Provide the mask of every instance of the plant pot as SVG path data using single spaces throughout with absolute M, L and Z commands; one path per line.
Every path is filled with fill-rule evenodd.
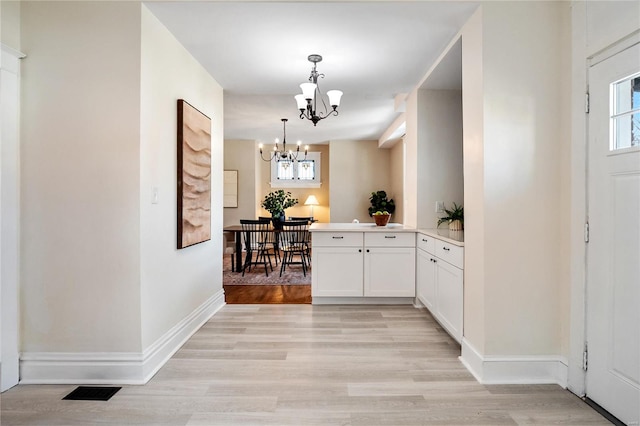
M 286 221 L 285 220 L 285 215 L 283 214 L 280 216 L 272 216 L 272 221 L 274 229 L 282 229 L 282 222 Z
M 459 231 L 463 230 L 463 223 L 459 220 L 456 220 L 449 222 L 449 230 L 452 231 Z
M 374 215 L 372 216 L 374 219 L 376 226 L 386 226 L 388 223 L 390 219 L 391 215 L 390 214 L 384 215 L 385 214 L 381 215 Z

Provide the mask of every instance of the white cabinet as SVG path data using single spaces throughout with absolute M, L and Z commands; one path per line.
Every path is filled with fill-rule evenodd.
M 417 273 L 416 280 L 417 296 L 421 303 L 425 305 L 433 315 L 454 339 L 460 342 L 463 335 L 463 269 L 464 248 L 452 244 L 429 235 L 417 234 L 418 245 L 417 256 Z
M 415 237 L 413 232 L 388 232 L 375 231 L 371 232 L 315 232 L 312 239 L 312 298 L 368 297 L 411 298 L 415 297 Z
M 418 249 L 416 256 L 416 294 L 418 298 L 431 312 L 435 312 L 436 300 L 436 276 L 434 256 L 422 249 Z
M 312 297 L 358 297 L 363 295 L 363 251 L 362 246 L 358 247 L 316 247 L 314 243 L 312 254 Z
M 365 246 L 364 269 L 364 297 L 415 297 L 415 243 L 413 234 L 404 233 L 366 233 L 364 237 Z

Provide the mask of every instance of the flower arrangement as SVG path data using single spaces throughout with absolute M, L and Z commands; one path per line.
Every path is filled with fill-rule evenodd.
M 271 193 L 267 194 L 261 204 L 264 209 L 271 213 L 272 217 L 280 217 L 284 215 L 284 211 L 288 208 L 298 204 L 298 199 L 292 196 L 291 192 L 286 192 L 281 189 L 280 190 L 269 192 Z

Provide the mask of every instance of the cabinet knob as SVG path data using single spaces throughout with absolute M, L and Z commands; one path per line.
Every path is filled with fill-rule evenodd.
M 443 250 L 448 251 L 450 251 L 450 249 L 446 247 L 443 247 Z
M 358 249 L 358 252 L 361 253 L 362 251 L 362 249 Z
M 428 240 L 424 238 L 422 238 L 423 243 L 424 242 L 428 242 Z
M 368 253 L 371 251 L 368 249 L 365 251 Z

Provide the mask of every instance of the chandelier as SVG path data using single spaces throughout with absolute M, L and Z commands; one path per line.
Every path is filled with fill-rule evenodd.
M 303 93 L 295 96 L 301 119 L 305 118 L 312 121 L 315 127 L 319 121 L 324 119 L 331 115 L 339 115 L 337 110 L 343 92 L 339 90 L 331 90 L 327 91 L 328 102 L 332 109 L 328 109 L 323 96 L 318 86 L 318 77 L 324 78 L 324 74 L 318 73 L 316 69 L 317 63 L 322 61 L 322 56 L 317 54 L 312 54 L 308 56 L 308 60 L 314 64 L 309 78 L 309 83 L 304 83 L 300 84 Z M 319 98 L 325 111 L 318 111 L 316 107 Z
M 298 140 L 295 152 L 291 149 L 287 151 L 286 142 L 286 126 L 287 118 L 282 118 L 283 126 L 283 131 L 282 150 L 279 146 L 279 139 L 276 138 L 273 150 L 266 159 L 263 153 L 264 144 L 260 143 L 259 146 L 259 150 L 262 160 L 267 161 L 286 162 L 282 165 L 286 169 L 291 162 L 297 161 L 300 153 L 301 142 Z M 307 144 L 304 148 L 304 159 L 306 159 L 309 148 Z

